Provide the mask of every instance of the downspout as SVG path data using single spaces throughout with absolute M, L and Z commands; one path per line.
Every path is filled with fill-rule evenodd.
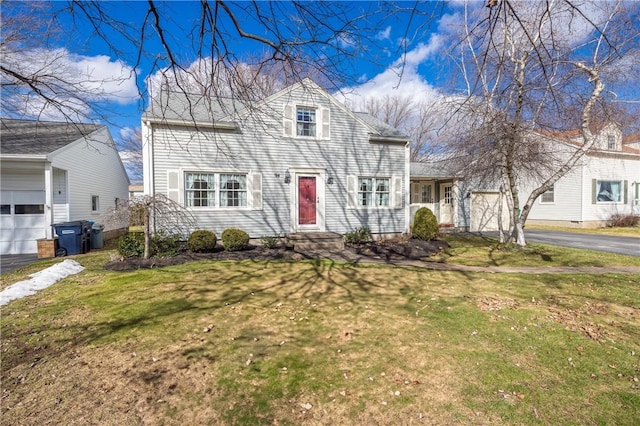
M 45 179 L 45 222 L 47 225 L 45 229 L 45 238 L 49 239 L 53 239 L 53 229 L 51 225 L 53 225 L 53 188 L 52 169 L 51 162 L 47 160 L 45 163 L 44 175 Z
M 404 210 L 405 230 L 405 234 L 409 235 L 411 231 L 410 226 L 410 193 L 410 140 L 405 145 L 405 168 L 404 185 L 405 189 L 404 194 Z
M 143 177 L 144 195 L 153 196 L 155 195 L 155 173 L 154 154 L 153 133 L 151 121 L 147 121 L 143 123 L 144 132 L 143 137 Z

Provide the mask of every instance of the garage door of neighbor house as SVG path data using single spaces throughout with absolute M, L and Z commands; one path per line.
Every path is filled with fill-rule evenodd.
M 473 192 L 471 199 L 471 223 L 470 230 L 473 232 L 482 232 L 497 231 L 499 228 L 498 214 L 499 206 L 499 192 Z M 503 205 L 502 213 L 503 227 L 508 227 L 508 208 L 506 202 Z
M 37 252 L 37 239 L 46 238 L 46 222 L 44 213 L 45 191 L 30 190 L 22 191 L 0 191 L 0 254 L 21 254 Z

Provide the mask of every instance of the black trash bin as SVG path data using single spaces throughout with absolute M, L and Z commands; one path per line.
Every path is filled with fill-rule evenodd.
M 81 221 L 82 223 L 83 228 L 82 253 L 88 253 L 91 249 L 91 236 L 93 221 Z
M 88 240 L 87 225 L 87 221 L 75 221 L 71 222 L 60 223 L 52 225 L 58 237 L 58 249 L 55 254 L 58 256 L 72 255 L 86 253 L 88 250 Z
M 99 249 L 103 248 L 104 244 L 104 240 L 103 235 L 104 225 L 96 223 L 92 225 L 91 238 L 91 249 Z

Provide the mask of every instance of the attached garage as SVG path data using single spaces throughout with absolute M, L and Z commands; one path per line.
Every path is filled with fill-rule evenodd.
M 0 154 L 0 255 L 38 253 L 38 239 L 52 239 L 54 235 L 51 224 L 77 220 L 89 220 L 106 225 L 105 232 L 117 228 L 105 223 L 111 209 L 118 200 L 125 200 L 128 196 L 128 178 L 108 129 L 104 126 L 93 124 L 46 122 L 1 118 L 0 140 L 2 147 Z
M 2 190 L 0 194 L 1 213 L 0 218 L 0 254 L 16 254 L 33 253 L 37 251 L 37 239 L 47 238 L 47 223 L 44 210 L 45 202 L 45 191 L 31 190 L 24 190 L 8 191 Z
M 470 232 L 487 232 L 499 230 L 499 218 L 498 214 L 500 205 L 500 193 L 493 191 L 488 191 L 484 192 L 472 192 L 471 197 Z M 507 203 L 503 201 L 502 206 L 502 216 L 503 228 L 508 227 L 509 215 Z

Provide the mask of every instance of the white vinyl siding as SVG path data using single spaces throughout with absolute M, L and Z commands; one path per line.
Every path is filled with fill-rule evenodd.
M 237 227 L 247 231 L 252 238 L 292 232 L 292 187 L 296 182 L 285 183 L 285 172 L 289 169 L 297 169 L 301 172 L 308 168 L 324 170 L 333 177 L 333 184 L 325 183 L 325 227 L 328 232 L 346 233 L 366 224 L 374 232 L 402 233 L 406 229 L 402 208 L 405 167 L 405 145 L 368 142 L 371 130 L 318 92 L 301 86 L 283 96 L 268 102 L 264 109 L 238 119 L 241 131 L 232 133 L 186 126 L 182 127 L 152 124 L 152 135 L 154 156 L 153 181 L 156 193 L 167 193 L 170 172 L 182 173 L 189 171 L 234 174 L 241 170 L 247 177 L 247 208 L 203 208 L 191 210 L 200 228 L 214 230 L 217 234 L 229 227 Z M 357 176 L 390 177 L 389 207 L 369 209 L 365 217 L 355 206 L 353 191 L 346 190 L 349 185 L 357 187 Z M 295 138 L 295 114 L 297 106 L 311 106 L 317 109 L 317 138 Z M 177 188 L 181 199 L 185 191 Z
M 66 199 L 67 205 L 56 206 L 66 211 L 54 212 L 54 218 L 62 218 L 66 216 L 66 220 L 70 221 L 83 220 L 92 220 L 105 226 L 105 232 L 122 226 L 109 219 L 113 209 L 112 201 L 118 198 L 123 200 L 128 198 L 128 189 L 129 183 L 126 172 L 107 129 L 103 128 L 90 135 L 87 140 L 82 140 L 67 146 L 52 155 L 51 163 L 54 173 L 56 169 L 66 170 L 66 184 L 68 191 Z M 92 211 L 92 196 L 99 196 L 98 211 Z

